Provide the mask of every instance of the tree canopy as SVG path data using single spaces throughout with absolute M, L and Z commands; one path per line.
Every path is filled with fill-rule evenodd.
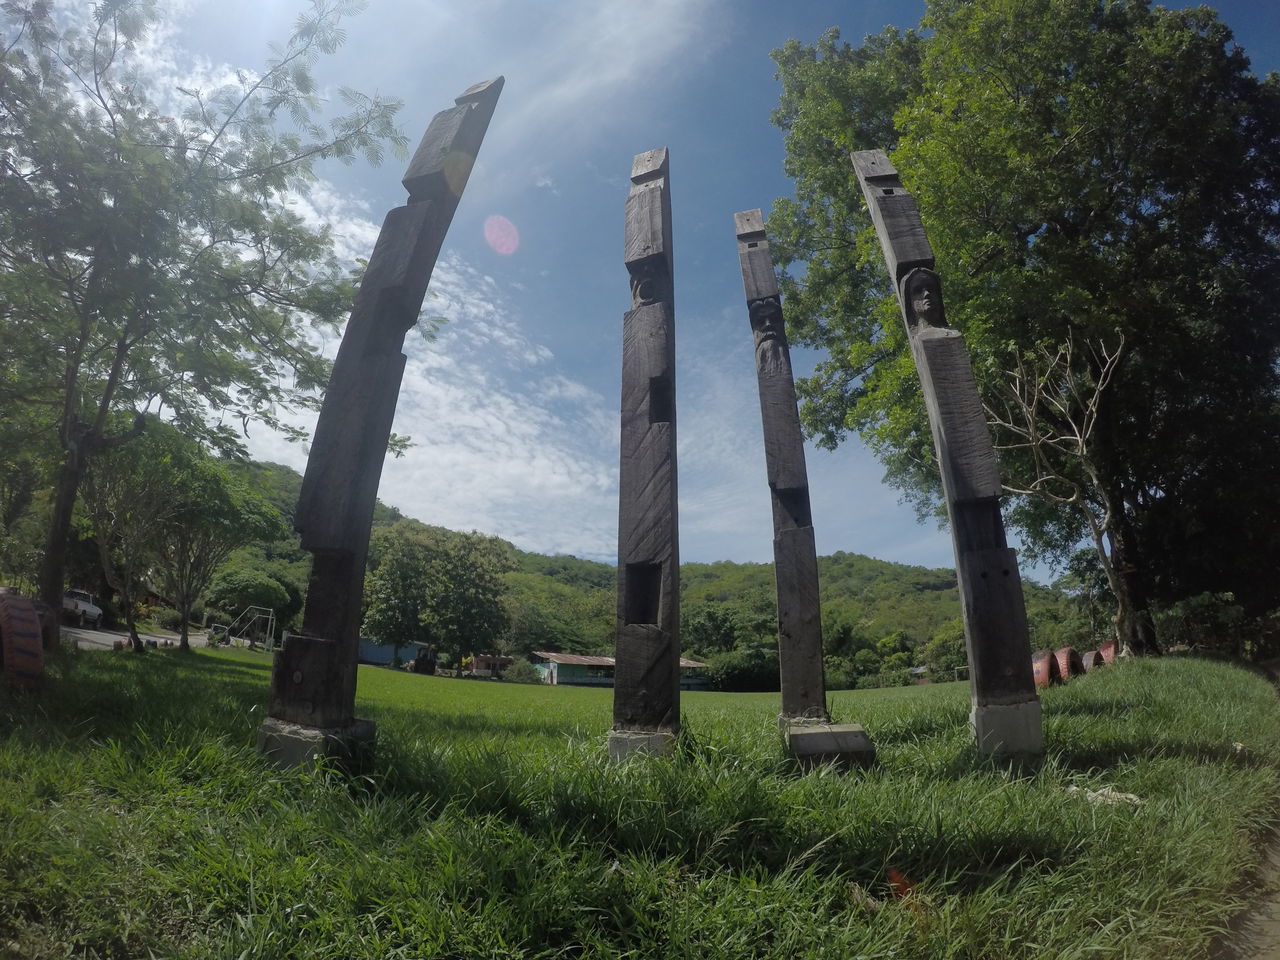
M 112 0 L 57 14 L 47 0 L 6 0 L 0 8 L 0 323 L 0 407 L 20 407 L 37 428 L 58 438 L 61 459 L 40 592 L 53 603 L 62 589 L 62 555 L 80 477 L 92 456 L 138 434 L 143 422 L 112 430 L 118 411 L 159 413 L 191 433 L 226 447 L 237 447 L 237 431 L 253 418 L 289 432 L 283 411 L 313 402 L 328 373 L 309 327 L 337 324 L 347 313 L 352 293 L 349 268 L 335 259 L 328 229 L 304 222 L 286 202 L 307 190 L 319 159 L 379 161 L 384 142 L 402 150 L 405 142 L 393 123 L 399 102 L 342 89 L 343 113 L 326 103 L 312 74 L 319 58 L 341 44 L 341 19 L 359 6 L 351 0 L 315 0 L 289 39 L 259 71 L 239 71 L 234 81 L 215 89 L 154 89 L 132 51 L 156 24 L 159 8 L 146 0 Z
M 792 42 L 774 53 L 784 93 L 774 119 L 787 133 L 787 170 L 796 180 L 796 198 L 779 200 L 769 221 L 771 240 L 788 268 L 782 281 L 794 339 L 827 353 L 814 376 L 800 384 L 806 428 L 830 447 L 855 430 L 886 465 L 888 478 L 927 508 L 936 503 L 938 484 L 930 435 L 906 341 L 847 153 L 885 147 L 915 196 L 938 261 L 950 321 L 967 335 L 1010 497 L 1006 511 L 1035 555 L 1064 563 L 1082 540 L 1090 541 L 1119 605 L 1119 635 L 1134 650 L 1155 648 L 1148 602 L 1219 589 L 1247 593 L 1260 608 L 1280 603 L 1280 592 L 1255 572 L 1275 567 L 1280 524 L 1258 496 L 1280 462 L 1277 364 L 1280 342 L 1280 77 L 1256 78 L 1227 27 L 1209 9 L 1165 10 L 1141 0 L 931 0 L 920 30 L 888 29 L 855 48 L 830 31 L 813 47 Z

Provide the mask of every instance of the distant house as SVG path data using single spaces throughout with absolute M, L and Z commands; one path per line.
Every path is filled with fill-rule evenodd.
M 388 665 L 392 663 L 396 652 L 394 647 L 390 645 L 381 645 L 374 639 L 370 637 L 361 637 L 358 650 L 358 662 L 363 664 L 382 665 Z M 411 646 L 407 644 L 400 647 L 402 659 L 407 658 Z
M 612 687 L 614 683 L 615 658 L 610 656 L 583 655 L 540 651 L 536 651 L 531 655 L 538 661 L 534 663 L 545 683 L 556 685 L 572 685 Z M 680 684 L 682 689 L 706 689 L 709 683 L 706 677 L 691 675 L 687 671 L 705 668 L 708 664 L 684 658 L 680 658 L 681 675 Z

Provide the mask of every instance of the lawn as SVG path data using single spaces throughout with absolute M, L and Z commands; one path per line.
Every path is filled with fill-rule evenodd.
M 42 695 L 0 699 L 0 957 L 382 958 L 469 957 L 726 957 L 955 958 L 1196 957 L 1242 902 L 1243 886 L 1280 797 L 1280 702 L 1267 682 L 1240 668 L 1188 659 L 1127 663 L 1075 681 L 1045 696 L 1048 757 L 1038 770 L 1017 772 L 975 755 L 966 726 L 967 687 L 963 684 L 834 694 L 838 717 L 863 722 L 878 744 L 879 762 L 870 773 L 796 775 L 783 760 L 775 722 L 777 695 L 685 694 L 683 735 L 676 757 L 611 764 L 604 757 L 612 691 L 439 679 L 362 667 L 359 711 L 380 724 L 377 769 L 355 779 L 333 771 L 274 771 L 252 749 L 266 694 L 268 659 L 246 651 L 146 654 L 81 654 L 55 673 Z M 1141 800 L 1097 804 L 1088 794 L 1109 788 Z

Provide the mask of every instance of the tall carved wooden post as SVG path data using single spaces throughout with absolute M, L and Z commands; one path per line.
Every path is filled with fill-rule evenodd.
M 755 349 L 767 474 L 772 504 L 779 657 L 782 704 L 780 719 L 791 754 L 806 765 L 828 762 L 868 765 L 874 760 L 874 748 L 862 728 L 855 724 L 831 726 L 826 704 L 817 559 L 804 448 L 779 289 L 760 209 L 735 214 L 735 225 L 742 276 Z
M 609 756 L 618 760 L 634 751 L 667 752 L 679 730 L 679 558 L 678 554 L 673 276 L 668 157 L 665 147 L 635 156 L 625 211 L 624 259 L 630 278 L 633 308 L 624 317 L 622 373 L 618 584 L 614 724 L 609 740 Z
M 364 275 L 335 363 L 316 428 L 294 522 L 304 548 L 314 554 L 301 635 L 290 636 L 275 662 L 267 717 L 259 733 L 258 748 L 281 765 L 293 765 L 318 756 L 359 757 L 373 749 L 374 724 L 353 717 L 363 583 L 372 515 L 406 359 L 401 352 L 405 334 L 416 322 L 438 255 L 505 81 L 500 77 L 471 87 L 433 118 L 403 178 L 409 202 L 388 212 Z
M 1034 686 L 1028 628 L 1015 552 L 1008 547 L 999 502 L 1001 484 L 996 457 L 963 336 L 946 325 L 939 277 L 933 270 L 935 262 L 917 207 L 883 150 L 853 152 L 852 162 L 872 217 L 905 321 L 928 412 L 952 531 L 971 679 L 971 718 L 979 751 L 991 754 L 1033 756 L 1043 752 L 1041 708 Z

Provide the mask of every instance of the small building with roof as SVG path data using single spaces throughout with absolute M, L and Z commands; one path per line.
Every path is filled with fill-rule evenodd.
M 553 685 L 569 685 L 613 687 L 616 659 L 611 656 L 587 655 L 540 651 L 531 653 L 544 682 Z M 706 676 L 690 672 L 707 668 L 707 664 L 682 657 L 680 661 L 681 676 L 680 681 L 681 688 L 690 690 L 707 689 L 709 681 Z

